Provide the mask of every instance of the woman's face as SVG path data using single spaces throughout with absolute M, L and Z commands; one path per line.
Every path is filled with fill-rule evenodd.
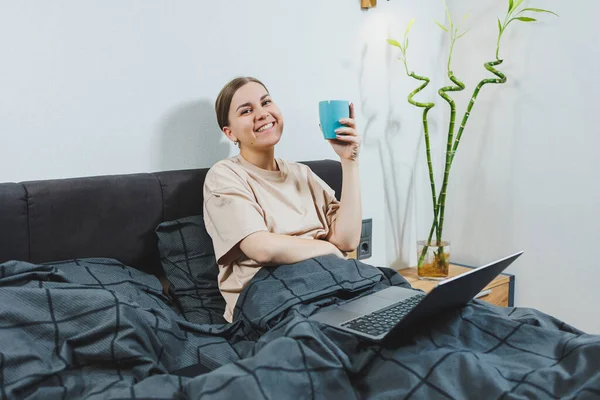
M 238 140 L 242 147 L 261 149 L 267 148 L 273 146 L 279 142 L 283 129 L 283 119 L 280 111 L 263 86 L 254 82 L 249 82 L 236 91 L 232 99 L 229 112 L 229 125 L 223 128 L 223 132 L 233 141 Z

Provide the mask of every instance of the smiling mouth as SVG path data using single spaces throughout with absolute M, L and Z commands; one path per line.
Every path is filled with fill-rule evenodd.
M 262 126 L 255 131 L 257 132 L 264 132 L 270 129 L 274 126 L 274 122 L 272 122 Z

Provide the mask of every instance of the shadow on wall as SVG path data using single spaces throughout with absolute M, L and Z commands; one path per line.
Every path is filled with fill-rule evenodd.
M 229 156 L 230 146 L 224 137 L 217 124 L 213 103 L 207 99 L 180 104 L 169 111 L 160 125 L 159 132 L 160 136 L 157 150 L 155 154 L 155 169 L 160 171 L 171 170 L 201 168 L 209 167 L 218 161 Z
M 391 46 L 386 47 L 385 101 L 381 105 L 387 108 L 387 113 L 381 112 L 381 117 L 385 118 L 382 135 L 376 135 L 373 131 L 374 121 L 380 116 L 376 108 L 369 105 L 370 101 L 365 93 L 368 83 L 368 73 L 365 68 L 370 46 L 366 44 L 362 48 L 360 67 L 358 76 L 361 105 L 361 112 L 366 121 L 363 131 L 363 147 L 376 150 L 383 176 L 386 226 L 387 244 L 391 247 L 392 259 L 388 266 L 398 269 L 414 266 L 416 262 L 416 241 L 424 238 L 416 237 L 419 233 L 418 225 L 424 225 L 429 231 L 430 219 L 420 221 L 416 206 L 423 207 L 417 204 L 419 187 L 428 187 L 428 176 L 420 176 L 425 164 L 425 148 L 422 124 L 413 130 L 404 128 L 403 123 L 398 117 L 400 108 L 404 106 L 413 113 L 422 114 L 422 109 L 409 105 L 407 100 L 399 106 L 393 95 L 392 74 L 401 74 L 403 79 L 408 79 L 400 67 L 397 58 L 393 55 Z M 435 141 L 439 127 L 435 117 L 430 116 L 429 125 L 431 140 Z M 435 65 L 443 65 L 443 56 L 440 51 Z M 412 91 L 421 84 L 416 81 L 409 83 Z
M 359 73 L 359 89 L 361 104 L 361 112 L 366 119 L 365 126 L 363 130 L 363 147 L 376 149 L 378 158 L 380 162 L 380 167 L 383 174 L 384 190 L 385 215 L 390 231 L 386 229 L 391 235 L 391 240 L 393 244 L 393 254 L 394 260 L 389 266 L 395 268 L 403 268 L 408 266 L 408 256 L 402 252 L 405 247 L 404 242 L 410 239 L 411 235 L 407 235 L 407 230 L 412 214 L 412 204 L 414 183 L 415 165 L 411 165 L 414 160 L 401 161 L 395 149 L 395 138 L 401 132 L 401 122 L 394 118 L 394 105 L 391 97 L 390 74 L 387 74 L 387 97 L 388 109 L 384 126 L 383 136 L 375 136 L 372 131 L 373 123 L 378 117 L 377 112 L 368 113 L 369 105 L 369 99 L 365 96 L 366 79 L 368 75 L 365 70 L 365 66 L 368 53 L 368 44 L 365 44 L 362 49 Z M 407 167 L 410 172 L 409 184 L 403 185 L 405 190 L 401 190 L 398 171 L 399 164 Z

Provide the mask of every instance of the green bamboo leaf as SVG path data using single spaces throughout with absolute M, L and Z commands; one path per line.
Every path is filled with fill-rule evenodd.
M 514 3 L 513 8 L 512 12 L 513 11 L 515 11 L 523 2 L 523 0 L 518 0 Z
M 451 27 L 453 26 L 452 19 L 451 20 L 451 15 L 447 6 L 445 2 L 444 3 L 444 4 L 448 20 L 449 20 L 450 26 Z
M 467 33 L 468 33 L 470 29 L 467 29 L 467 30 L 458 36 L 457 35 L 457 39 L 461 38 L 463 36 Z
M 536 8 L 525 8 L 518 13 L 521 13 L 527 11 L 537 12 L 542 13 L 549 13 L 554 15 L 558 17 L 558 14 L 548 10 Z
M 415 18 L 411 19 L 407 27 L 405 32 L 404 37 L 408 37 L 407 36 L 411 28 L 414 23 L 415 19 L 413 19 Z
M 395 46 L 401 48 L 402 48 L 402 47 L 398 41 L 391 39 L 387 39 L 387 43 L 393 46 Z
M 463 19 L 459 25 L 459 27 L 465 22 L 468 17 L 470 13 L 466 13 L 464 17 L 463 18 Z
M 501 33 L 503 29 L 502 30 L 502 25 L 500 20 L 498 17 L 498 24 L 499 32 Z
M 513 7 L 513 0 L 509 0 L 509 7 L 508 12 L 510 13 L 512 11 Z
M 409 44 L 408 40 L 408 36 L 405 40 L 404 50 L 405 52 L 408 48 L 408 44 Z
M 447 28 L 440 23 L 436 20 L 433 21 L 442 29 L 447 32 L 448 32 L 448 28 Z
M 514 19 L 525 22 L 533 22 L 537 21 L 536 19 L 528 17 L 516 17 L 512 19 Z

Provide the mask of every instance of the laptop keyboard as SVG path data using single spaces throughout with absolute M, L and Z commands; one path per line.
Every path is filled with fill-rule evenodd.
M 425 294 L 418 294 L 408 299 L 403 300 L 395 305 L 346 322 L 341 324 L 342 327 L 348 328 L 374 336 L 377 336 L 387 332 L 422 300 L 425 296 Z

